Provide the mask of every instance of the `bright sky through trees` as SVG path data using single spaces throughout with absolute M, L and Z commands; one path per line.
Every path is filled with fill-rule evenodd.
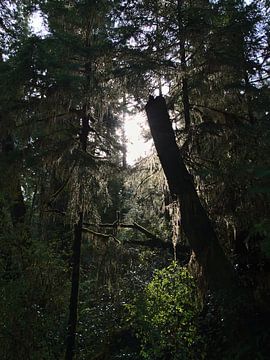
M 138 113 L 134 115 L 128 115 L 125 120 L 125 125 L 124 125 L 127 142 L 126 147 L 127 145 L 127 160 L 128 164 L 132 165 L 141 157 L 148 155 L 151 149 L 152 144 L 152 140 L 146 141 L 143 136 L 143 132 L 147 125 L 146 122 L 146 116 L 142 113 Z
M 36 34 L 42 36 L 48 34 L 48 30 L 43 18 L 40 13 L 40 11 L 37 11 L 32 14 L 32 15 L 29 22 L 31 30 Z

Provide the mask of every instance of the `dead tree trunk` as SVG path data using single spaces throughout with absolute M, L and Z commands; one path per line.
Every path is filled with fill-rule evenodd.
M 67 342 L 65 360 L 72 360 L 74 355 L 77 320 L 78 297 L 79 291 L 80 266 L 81 248 L 82 237 L 83 219 L 83 213 L 81 212 L 79 216 L 79 220 L 77 224 L 75 224 L 74 229 L 73 253 L 72 256 L 72 279 L 70 299 L 69 310 Z
M 233 269 L 226 257 L 219 243 L 210 220 L 206 212 L 201 203 L 194 186 L 191 176 L 187 170 L 180 153 L 171 124 L 165 100 L 162 96 L 155 98 L 151 97 L 146 106 L 146 111 L 150 128 L 157 152 L 167 180 L 172 196 L 179 198 L 182 222 L 183 229 L 189 241 L 191 247 L 201 268 L 208 287 L 213 290 L 218 290 L 231 288 L 234 284 L 234 274 Z

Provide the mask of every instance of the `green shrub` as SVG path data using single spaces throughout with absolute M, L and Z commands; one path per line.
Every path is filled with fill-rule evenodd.
M 144 359 L 173 359 L 178 360 L 195 359 L 197 360 L 203 358 L 202 352 L 198 353 L 198 345 L 200 342 L 197 323 L 200 309 L 195 283 L 193 279 L 186 268 L 181 267 L 174 261 L 169 267 L 155 272 L 153 279 L 145 289 L 144 293 L 136 299 L 135 304 L 127 306 L 129 311 L 131 324 L 137 336 L 141 343 L 141 357 Z

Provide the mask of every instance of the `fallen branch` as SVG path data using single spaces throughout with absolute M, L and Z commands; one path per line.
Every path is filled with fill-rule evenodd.
M 90 233 L 96 236 L 101 237 L 105 239 L 109 240 L 110 238 L 117 242 L 119 244 L 121 244 L 120 240 L 119 240 L 114 236 L 110 234 L 106 234 L 97 232 L 88 228 L 83 227 L 82 230 L 83 232 Z
M 139 231 L 145 235 L 149 238 L 154 240 L 158 242 L 164 243 L 164 240 L 163 240 L 159 238 L 155 235 L 149 231 L 145 228 L 138 224 L 139 223 L 134 222 L 131 224 L 118 223 L 118 221 L 116 221 L 112 223 L 102 223 L 98 224 L 90 223 L 84 223 L 84 225 L 89 226 L 94 226 L 104 228 L 127 228 L 134 229 Z M 106 236 L 110 236 L 112 235 L 108 235 Z
M 127 224 L 119 223 L 118 225 L 116 221 L 113 223 L 102 223 L 98 224 L 90 223 L 84 223 L 84 225 L 89 226 L 97 226 L 103 228 L 115 228 L 117 225 L 117 228 L 124 228 L 137 230 L 144 234 L 144 235 L 151 240 L 131 240 L 125 241 L 125 244 L 144 246 L 153 249 L 157 249 L 168 250 L 173 253 L 173 242 L 164 240 L 158 237 L 142 226 L 135 222 L 131 224 Z M 86 231 L 101 237 L 112 238 L 120 244 L 120 241 L 110 234 L 105 234 L 97 232 L 88 228 L 83 228 L 83 231 Z M 182 244 L 176 244 L 176 250 L 177 254 L 185 254 L 190 252 L 190 247 Z

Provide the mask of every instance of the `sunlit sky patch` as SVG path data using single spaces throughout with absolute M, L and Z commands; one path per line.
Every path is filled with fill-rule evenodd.
M 134 115 L 130 115 L 126 116 L 125 122 L 124 124 L 125 134 L 127 141 L 126 145 L 127 149 L 127 160 L 128 164 L 133 165 L 139 158 L 147 156 L 151 152 L 151 148 L 153 143 L 152 140 L 146 140 L 143 135 L 147 126 L 146 121 L 146 115 L 141 112 Z
M 48 28 L 44 19 L 42 16 L 40 11 L 35 11 L 31 16 L 29 22 L 30 29 L 33 33 L 42 37 L 48 34 Z

